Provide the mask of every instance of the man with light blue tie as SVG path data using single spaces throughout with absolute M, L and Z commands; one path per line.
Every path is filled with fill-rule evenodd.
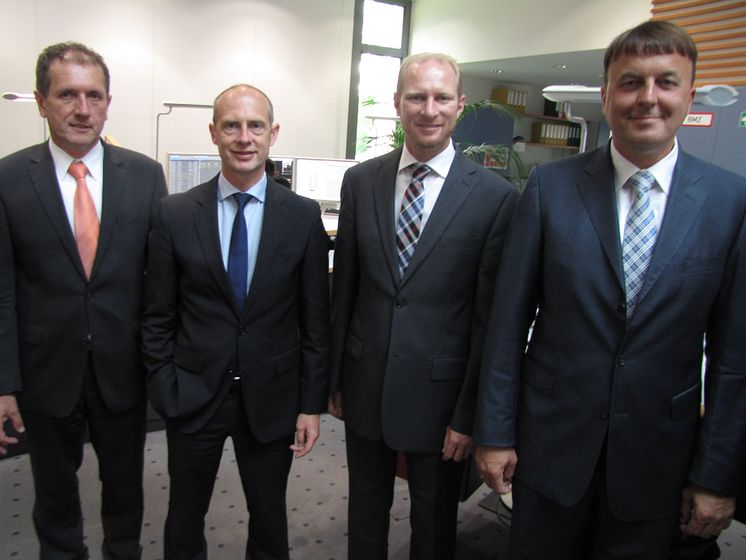
M 289 558 L 285 495 L 293 450 L 297 458 L 309 453 L 319 435 L 319 414 L 325 409 L 327 394 L 328 319 L 327 240 L 317 202 L 298 196 L 265 176 L 265 161 L 279 131 L 268 96 L 256 88 L 243 84 L 230 87 L 216 97 L 210 132 L 222 159 L 221 173 L 208 182 L 164 200 L 150 243 L 143 342 L 150 400 L 166 421 L 169 452 L 170 497 L 164 542 L 165 560 L 207 558 L 204 523 L 226 437 L 232 437 L 249 513 L 249 532 L 246 557 L 256 560 Z
M 495 491 L 514 493 L 509 559 L 596 560 L 658 560 L 666 558 L 678 533 L 708 538 L 729 525 L 746 458 L 746 314 L 746 180 L 685 153 L 675 139 L 693 98 L 697 48 L 686 32 L 672 23 L 651 20 L 623 33 L 610 44 L 604 58 L 603 111 L 613 134 L 607 146 L 534 169 L 520 200 L 506 242 L 485 343 L 474 436 L 478 469 Z M 705 345 L 706 370 L 703 389 L 701 369 Z M 704 391 L 704 416 L 699 415 Z

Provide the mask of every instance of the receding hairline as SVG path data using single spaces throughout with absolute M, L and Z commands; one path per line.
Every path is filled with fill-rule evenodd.
M 216 96 L 213 102 L 213 115 L 212 120 L 213 124 L 217 124 L 217 106 L 224 96 L 235 90 L 245 90 L 257 93 L 265 99 L 268 107 L 268 119 L 270 127 L 274 124 L 274 110 L 273 105 L 268 95 L 258 88 L 249 84 L 241 83 L 243 84 L 235 84 L 225 89 Z
M 396 95 L 401 95 L 403 88 L 405 76 L 412 67 L 428 61 L 435 61 L 450 67 L 453 71 L 457 81 L 457 92 L 458 96 L 463 95 L 463 77 L 458 62 L 452 57 L 443 53 L 425 52 L 411 55 L 403 59 L 399 71 L 397 83 Z

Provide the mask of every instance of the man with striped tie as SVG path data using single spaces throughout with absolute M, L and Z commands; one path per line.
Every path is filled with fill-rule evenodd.
M 410 56 L 402 62 L 394 101 L 406 136 L 404 147 L 350 169 L 345 176 L 335 252 L 333 291 L 330 412 L 345 420 L 350 489 L 349 502 L 349 559 L 386 559 L 389 517 L 398 452 L 405 456 L 411 500 L 411 559 L 453 559 L 456 542 L 457 503 L 464 458 L 469 453 L 476 387 L 487 313 L 504 238 L 517 197 L 513 188 L 497 174 L 477 166 L 455 150 L 450 137 L 464 105 L 459 67 L 451 57 L 428 53 Z

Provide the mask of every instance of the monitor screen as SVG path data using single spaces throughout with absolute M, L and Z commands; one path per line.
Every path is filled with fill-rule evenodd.
M 340 191 L 344 173 L 359 162 L 352 160 L 312 158 L 295 158 L 292 177 L 293 189 L 300 195 L 320 201 L 340 202 Z

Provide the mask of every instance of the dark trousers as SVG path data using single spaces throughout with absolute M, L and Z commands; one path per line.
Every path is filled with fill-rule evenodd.
M 547 499 L 521 483 L 519 471 L 513 481 L 513 506 L 511 526 L 509 560 L 666 560 L 673 540 L 678 531 L 678 510 L 669 518 L 637 522 L 627 522 L 617 519 L 610 510 L 607 493 L 605 460 L 601 460 L 596 468 L 593 479 L 587 492 L 575 506 L 565 507 Z
M 292 453 L 289 448 L 293 441 L 293 435 L 268 443 L 261 443 L 256 439 L 249 426 L 240 391 L 232 389 L 212 419 L 196 433 L 185 434 L 167 425 L 170 485 L 169 509 L 165 527 L 164 548 L 165 560 L 198 560 L 207 558 L 207 547 L 204 534 L 205 516 L 208 510 L 226 438 L 230 436 L 233 441 L 237 463 L 249 513 L 248 536 L 246 557 L 255 560 L 283 560 L 289 557 L 286 505 L 286 487 L 292 460 Z
M 346 439 L 349 476 L 348 547 L 348 560 L 377 560 L 386 559 L 388 555 L 389 514 L 393 501 L 394 480 L 396 471 L 397 451 L 388 448 L 383 441 L 372 441 L 362 437 L 347 426 Z M 410 520 L 411 530 L 410 559 L 415 560 L 452 560 L 455 552 L 458 498 L 464 464 L 443 460 L 441 454 L 426 454 L 406 453 L 407 475 L 410 494 Z
M 23 414 L 35 488 L 33 519 L 40 545 L 40 559 L 45 560 L 75 560 L 88 558 L 88 551 L 83 539 L 83 525 L 77 472 L 82 462 L 86 427 L 93 447 L 97 455 L 101 485 L 101 518 L 104 536 L 102 551 L 106 560 L 137 559 L 141 558 L 140 535 L 143 512 L 143 497 L 142 482 L 146 408 L 145 403 L 127 411 L 111 412 L 103 402 L 92 368 L 89 363 L 80 400 L 69 416 L 62 418 L 54 418 L 26 411 Z

